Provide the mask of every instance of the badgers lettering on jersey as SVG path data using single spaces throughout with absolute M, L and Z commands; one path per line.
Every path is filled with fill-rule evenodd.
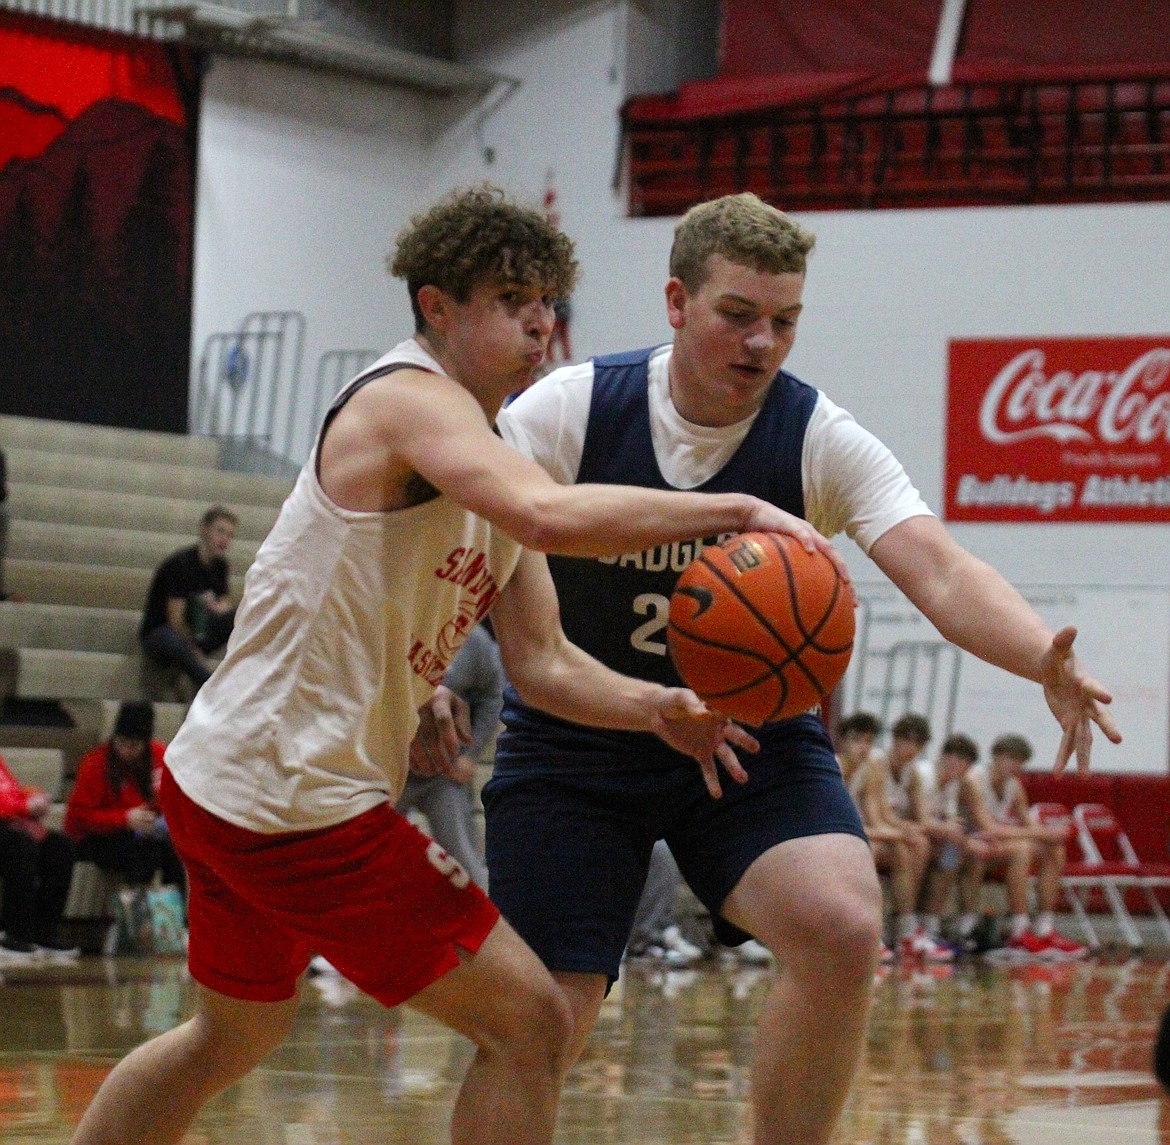
M 704 548 L 719 544 L 736 534 L 724 533 L 716 536 L 658 546 L 639 552 L 625 554 L 619 557 L 597 557 L 601 563 L 653 573 L 669 571 L 680 573 L 699 556 Z
M 434 647 L 426 647 L 423 641 L 415 639 L 407 656 L 412 670 L 433 686 L 438 686 L 449 665 L 465 641 L 469 632 L 485 617 L 501 589 L 486 564 L 486 553 L 460 545 L 452 550 L 441 566 L 435 569 L 435 577 L 458 585 L 461 589 L 456 614 L 439 632 Z

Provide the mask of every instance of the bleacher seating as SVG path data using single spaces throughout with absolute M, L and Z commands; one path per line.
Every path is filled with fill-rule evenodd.
M 782 77 L 778 92 L 757 77 L 719 77 L 688 82 L 674 95 L 635 96 L 622 110 L 629 160 L 629 203 L 631 215 L 679 214 L 698 201 L 728 193 L 750 190 L 788 210 L 900 208 L 968 205 L 1163 200 L 1170 196 L 1170 78 L 1165 69 L 1130 67 L 1099 74 L 1077 69 L 1035 69 L 1026 77 L 957 70 L 952 85 L 936 86 L 905 78 L 795 91 L 795 77 Z
M 287 480 L 218 468 L 219 444 L 208 438 L 0 416 L 0 443 L 8 460 L 10 521 L 5 581 L 9 593 L 22 603 L 0 602 L 0 689 L 19 699 L 90 701 L 154 698 L 167 692 L 143 665 L 137 645 L 137 626 L 152 572 L 169 553 L 194 541 L 199 517 L 211 502 L 224 502 L 240 515 L 240 525 L 231 556 L 235 592 L 291 485 Z
M 136 633 L 153 569 L 171 552 L 194 542 L 202 513 L 213 503 L 227 504 L 241 519 L 231 553 L 232 591 L 238 595 L 244 575 L 292 484 L 287 479 L 220 468 L 221 444 L 210 438 L 0 416 L 0 445 L 7 459 L 10 524 L 4 584 L 12 599 L 0 602 L 0 752 L 20 781 L 46 790 L 56 799 L 50 822 L 59 826 L 79 755 L 109 736 L 119 703 L 127 699 L 154 699 L 157 738 L 168 742 L 184 718 L 189 693 L 169 694 L 173 680 L 147 667 L 140 654 Z M 102 921 L 108 910 L 109 882 L 90 864 L 78 864 L 66 914 L 66 922 Z

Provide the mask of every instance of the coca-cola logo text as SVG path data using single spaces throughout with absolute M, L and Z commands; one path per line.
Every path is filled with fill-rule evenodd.
M 1170 348 L 1156 347 L 1145 352 L 1122 370 L 1059 371 L 1047 376 L 1044 350 L 1034 348 L 1021 351 L 1000 370 L 981 401 L 979 427 L 987 441 L 1002 445 L 1045 436 L 1062 443 L 1149 444 L 1160 439 L 1170 443 L 1170 387 L 1165 386 L 1170 375 Z

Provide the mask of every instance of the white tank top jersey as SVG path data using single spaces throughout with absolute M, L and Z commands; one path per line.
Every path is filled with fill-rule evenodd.
M 924 804 L 933 817 L 944 820 L 954 819 L 958 814 L 958 804 L 959 782 L 954 780 L 944 786 L 939 784 L 937 766 L 934 760 L 920 759 L 911 764 L 911 783 L 915 785 L 920 793 Z
M 316 476 L 314 449 L 245 579 L 244 592 L 224 660 L 198 694 L 183 725 L 166 752 L 166 761 L 181 790 L 205 809 L 235 825 L 264 834 L 315 829 L 348 820 L 400 794 L 407 773 L 409 745 L 417 729 L 417 708 L 429 698 L 459 647 L 513 573 L 522 550 L 518 543 L 445 496 L 396 512 L 356 512 L 340 508 L 326 496 Z M 364 374 L 403 362 L 441 374 L 439 365 L 412 338 L 387 354 Z
M 913 762 L 905 764 L 899 776 L 895 776 L 892 769 L 887 770 L 886 777 L 886 796 L 890 807 L 899 818 L 906 819 L 912 819 L 912 810 L 908 784 L 912 772 Z
M 845 531 L 866 553 L 885 532 L 907 518 L 932 513 L 890 450 L 820 391 L 805 433 L 801 464 L 806 519 L 828 538 Z M 580 467 L 592 396 L 594 366 L 590 361 L 550 372 L 521 395 L 499 414 L 498 425 L 505 441 L 537 463 L 561 484 L 574 484 Z M 669 368 L 672 345 L 657 348 L 649 361 L 649 403 L 652 439 L 661 475 L 676 489 L 695 489 L 727 465 L 751 428 L 755 415 L 727 427 L 704 427 L 688 422 L 677 413 L 670 395 Z
M 993 819 L 1000 823 L 1020 825 L 1012 809 L 1017 796 L 1023 789 L 1018 778 L 1011 776 L 1004 782 L 1002 794 L 997 794 L 991 781 L 990 763 L 985 762 L 971 767 L 967 773 L 967 777 L 978 786 L 983 795 L 987 808 Z

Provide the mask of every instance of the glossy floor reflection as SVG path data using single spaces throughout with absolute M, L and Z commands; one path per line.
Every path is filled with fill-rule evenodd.
M 1170 1107 L 1148 1074 L 1155 1021 L 1170 994 L 1170 954 L 1160 959 L 1007 967 L 978 963 L 952 970 L 894 969 L 879 985 L 863 1067 L 836 1141 L 847 1145 L 1170 1145 Z M 631 967 L 605 1006 L 596 1034 L 567 1086 L 557 1138 L 561 1145 L 707 1145 L 751 1142 L 748 1101 L 754 1018 L 772 972 L 713 964 L 690 972 Z M 339 979 L 311 979 L 293 1036 L 259 1070 L 206 1108 L 186 1140 L 191 1145 L 440 1145 L 446 1141 L 450 1104 L 470 1053 L 469 1044 L 409 1010 L 385 1011 Z M 137 1042 L 181 1020 L 193 994 L 184 966 L 176 960 L 86 958 L 71 967 L 4 968 L 0 994 L 0 1140 L 13 1145 L 62 1144 L 112 1063 Z

